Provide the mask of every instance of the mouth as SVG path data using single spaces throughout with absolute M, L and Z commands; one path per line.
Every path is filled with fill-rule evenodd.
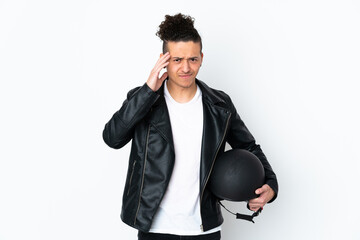
M 183 79 L 187 79 L 191 77 L 193 75 L 191 74 L 183 74 L 178 76 Z

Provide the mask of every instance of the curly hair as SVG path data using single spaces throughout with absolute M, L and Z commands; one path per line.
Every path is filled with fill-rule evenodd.
M 190 16 L 179 13 L 173 16 L 166 15 L 164 21 L 159 25 L 159 29 L 156 34 L 163 42 L 163 53 L 166 53 L 168 51 L 167 46 L 167 42 L 171 41 L 178 42 L 182 41 L 186 42 L 188 41 L 192 41 L 196 43 L 200 42 L 200 47 L 202 50 L 202 43 L 201 38 L 198 32 L 194 27 L 194 19 Z

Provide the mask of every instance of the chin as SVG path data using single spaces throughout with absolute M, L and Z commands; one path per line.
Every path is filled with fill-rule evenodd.
M 180 85 L 185 88 L 190 88 L 195 83 L 195 79 L 191 80 L 189 80 L 183 81 Z
M 183 88 L 188 88 L 192 87 L 195 82 L 195 78 L 189 79 L 176 78 L 176 80 L 174 81 L 172 80 L 173 83 Z

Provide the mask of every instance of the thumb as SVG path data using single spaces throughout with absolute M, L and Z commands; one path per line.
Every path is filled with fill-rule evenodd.
M 161 83 L 168 77 L 168 73 L 166 72 L 164 72 L 160 78 L 160 81 Z
M 257 194 L 261 194 L 266 191 L 265 186 L 264 184 L 261 188 L 256 189 L 255 193 Z

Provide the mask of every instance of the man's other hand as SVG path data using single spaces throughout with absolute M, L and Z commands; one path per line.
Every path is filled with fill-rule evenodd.
M 255 211 L 256 211 L 260 208 L 263 208 L 265 204 L 271 200 L 274 196 L 275 194 L 273 190 L 268 184 L 264 184 L 261 188 L 256 189 L 255 193 L 261 195 L 257 198 L 251 199 L 248 204 L 250 210 Z

